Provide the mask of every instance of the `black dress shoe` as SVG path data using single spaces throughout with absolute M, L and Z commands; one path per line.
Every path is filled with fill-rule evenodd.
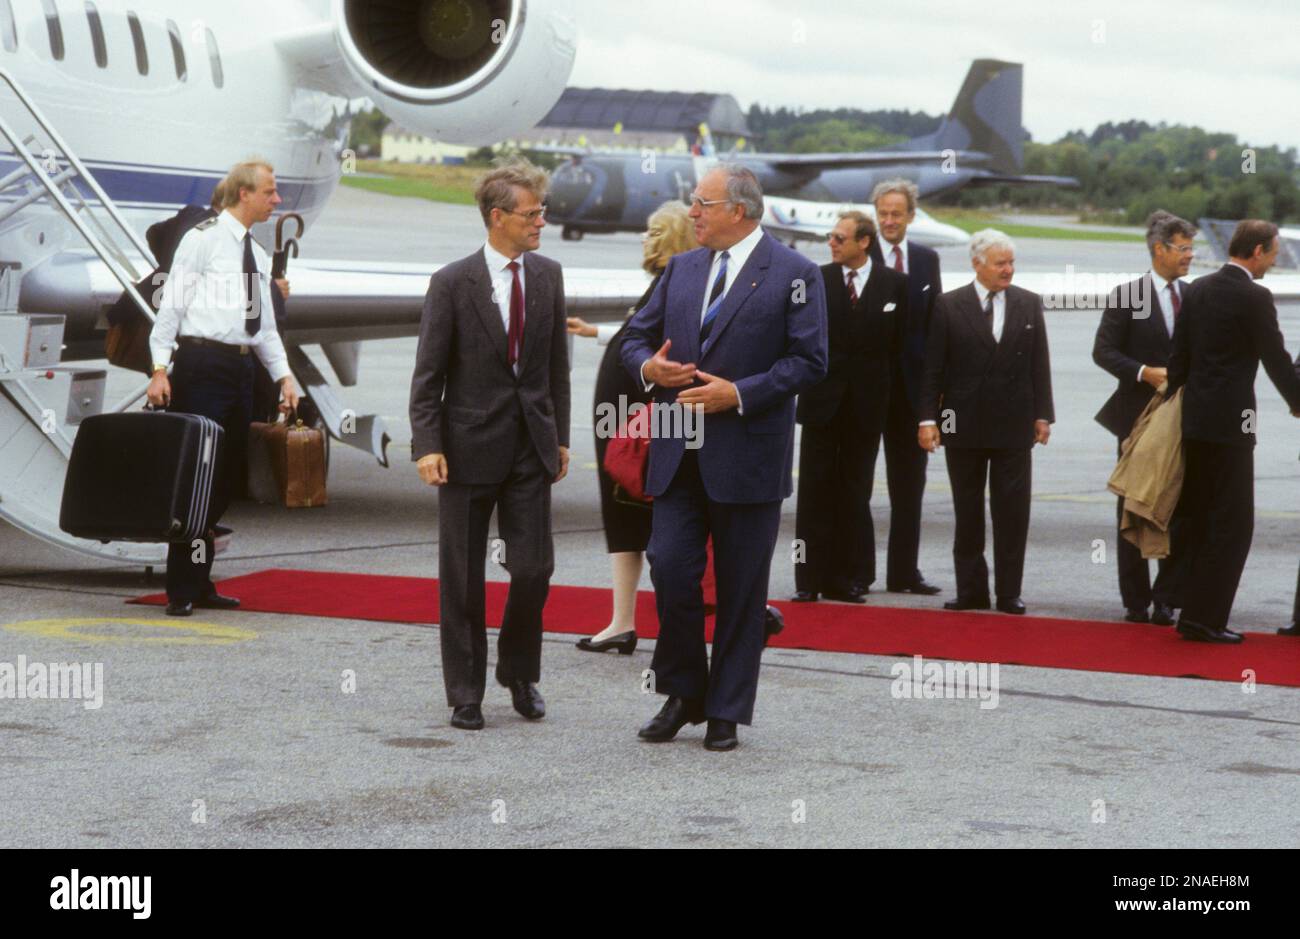
M 206 609 L 236 609 L 240 607 L 240 600 L 232 597 L 227 597 L 214 592 L 197 600 L 194 605 Z
M 765 619 L 764 623 L 765 633 L 765 642 L 772 637 L 782 632 L 785 624 L 783 614 L 777 609 L 769 605 L 765 609 Z
M 998 598 L 996 605 L 997 610 L 1004 613 L 1014 615 L 1024 615 L 1026 611 L 1025 605 L 1019 597 L 1011 598 Z
M 1294 637 L 1300 637 L 1300 620 L 1284 628 L 1280 628 L 1276 631 L 1278 635 Z
M 484 728 L 484 721 L 480 706 L 476 704 L 458 706 L 454 708 L 450 722 L 453 727 L 469 730 L 479 730 Z
M 865 595 L 868 591 L 865 589 L 858 590 L 851 588 L 845 591 L 833 590 L 829 590 L 823 591 L 824 597 L 828 600 L 839 602 L 855 604 L 866 604 Z
M 1127 608 L 1124 617 L 1125 621 L 1131 623 L 1139 623 L 1143 624 L 1151 622 L 1146 608 Z
M 535 684 L 524 680 L 512 680 L 507 685 L 511 695 L 514 708 L 519 714 L 529 720 L 539 720 L 545 716 L 545 703 Z
M 702 723 L 705 719 L 702 702 L 696 699 L 691 700 L 670 696 L 659 712 L 645 725 L 639 730 L 638 735 L 641 739 L 650 742 L 664 742 L 671 741 L 686 723 L 695 724 Z
M 704 744 L 706 749 L 717 751 L 725 751 L 734 749 L 738 744 L 735 722 L 721 719 L 709 718 Z
M 1202 642 L 1224 644 L 1236 644 L 1243 641 L 1241 634 L 1229 632 L 1225 629 L 1216 629 L 1197 622 L 1185 619 L 1180 619 L 1175 630 L 1185 639 Z
M 1223 632 L 1228 635 L 1238 637 L 1238 641 L 1244 641 L 1244 634 L 1228 627 L 1224 627 Z
M 193 603 L 188 601 L 183 602 L 179 601 L 172 601 L 167 604 L 166 613 L 169 616 L 184 617 L 193 615 Z
M 1156 602 L 1153 607 L 1150 619 L 1151 623 L 1161 626 L 1171 626 L 1175 624 L 1175 612 L 1174 608 L 1162 603 Z
M 637 645 L 637 636 L 634 630 L 601 641 L 595 642 L 589 637 L 583 637 L 575 644 L 578 649 L 591 652 L 604 652 L 614 648 L 621 655 L 632 655 Z
M 816 602 L 820 599 L 817 591 L 810 591 L 798 590 L 791 598 L 791 602 Z
M 944 602 L 944 609 L 954 611 L 979 610 L 988 610 L 992 607 L 987 597 L 983 598 L 968 599 L 960 597 L 955 600 Z
M 909 593 L 917 595 L 930 596 L 937 595 L 942 592 L 942 588 L 929 583 L 922 578 L 912 584 L 899 586 L 887 586 L 887 591 L 895 593 Z

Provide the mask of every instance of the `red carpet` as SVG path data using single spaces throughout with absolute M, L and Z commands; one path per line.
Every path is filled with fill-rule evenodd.
M 1270 634 L 1254 633 L 1240 646 L 1215 646 L 1182 640 L 1168 627 L 981 613 L 956 613 L 927 609 L 777 602 L 786 619 L 786 628 L 770 645 L 824 651 L 910 656 L 1173 677 L 1196 677 L 1240 683 L 1244 670 L 1253 670 L 1257 683 L 1300 687 L 1300 641 Z M 437 581 L 433 579 L 309 571 L 269 570 L 220 582 L 221 592 L 241 599 L 245 611 L 425 624 L 439 621 Z M 552 585 L 543 617 L 546 631 L 582 635 L 605 628 L 612 608 L 608 589 Z M 652 592 L 641 591 L 637 600 L 637 630 L 641 638 L 655 638 L 658 629 Z M 487 620 L 498 625 L 504 612 L 507 584 L 487 583 Z M 162 605 L 166 597 L 154 594 L 130 602 Z

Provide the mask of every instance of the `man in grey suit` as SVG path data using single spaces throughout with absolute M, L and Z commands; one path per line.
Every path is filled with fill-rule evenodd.
M 442 666 L 452 726 L 476 730 L 484 726 L 481 707 L 486 681 L 487 642 L 485 620 L 484 573 L 489 522 L 495 508 L 511 587 L 499 636 L 496 679 L 510 690 L 515 710 L 532 721 L 545 716 L 545 704 L 535 685 L 540 677 L 542 614 L 554 565 L 550 486 L 565 477 L 568 465 L 570 394 L 563 281 L 559 264 L 536 254 L 544 221 L 548 175 L 522 160 L 491 170 L 478 184 L 476 198 L 487 229 L 486 246 L 433 274 L 424 306 L 411 392 L 412 456 L 425 483 L 439 487 L 439 586 Z

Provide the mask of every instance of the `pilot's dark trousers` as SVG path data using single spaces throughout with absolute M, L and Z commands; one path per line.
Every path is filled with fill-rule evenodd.
M 172 543 L 168 551 L 166 589 L 169 600 L 180 603 L 196 601 L 216 591 L 211 580 L 214 547 L 212 530 L 229 506 L 233 482 L 246 470 L 247 445 L 251 416 L 253 384 L 253 356 L 181 342 L 176 353 L 171 381 L 172 395 L 169 411 L 200 415 L 212 419 L 222 426 L 225 435 L 218 455 L 207 524 L 208 532 L 201 547 L 190 543 Z
M 542 615 L 554 566 L 551 520 L 551 480 L 520 415 L 513 464 L 506 478 L 498 484 L 445 484 L 439 490 L 439 572 L 440 642 L 444 683 L 449 707 L 482 703 L 485 694 L 487 655 L 485 596 L 485 566 L 490 518 L 496 509 L 501 542 L 494 548 L 493 561 L 503 564 L 511 579 L 502 625 L 498 635 L 496 678 L 503 684 L 513 680 L 539 681 L 542 643 Z M 473 453 L 459 457 L 473 460 Z
M 651 538 L 647 550 L 654 587 L 660 630 L 651 665 L 655 692 L 703 701 L 707 717 L 751 724 L 765 634 L 767 591 L 780 520 L 781 501 L 752 504 L 726 504 L 709 500 L 699 471 L 697 450 L 686 449 L 676 475 L 665 493 L 654 500 Z M 718 603 L 710 663 L 706 649 L 701 581 L 706 565 L 706 542 L 712 534 Z

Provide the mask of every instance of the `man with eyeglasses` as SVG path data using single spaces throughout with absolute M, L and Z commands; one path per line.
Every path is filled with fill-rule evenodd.
M 453 727 L 470 730 L 482 729 L 487 657 L 484 572 L 489 522 L 495 509 L 510 586 L 498 643 L 496 680 L 510 691 L 515 710 L 528 720 L 542 719 L 546 707 L 539 690 L 543 610 L 554 565 L 551 520 L 551 486 L 565 477 L 569 461 L 570 389 L 564 289 L 560 265 L 535 253 L 546 221 L 544 199 L 549 182 L 545 172 L 522 160 L 501 166 L 481 178 L 475 196 L 487 230 L 486 244 L 468 257 L 444 267 L 432 276 L 424 307 L 411 391 L 412 457 L 425 484 L 438 487 L 440 639 L 445 688 Z
M 1187 221 L 1164 211 L 1155 211 L 1147 220 L 1147 241 L 1152 270 L 1135 280 L 1119 286 L 1110 294 L 1096 334 L 1093 361 L 1118 379 L 1118 386 L 1094 419 L 1117 437 L 1119 453 L 1133 426 L 1155 393 L 1166 381 L 1174 328 L 1181 313 L 1185 285 L 1181 279 L 1189 271 L 1197 228 Z M 1153 586 L 1148 563 L 1136 546 L 1117 534 L 1117 560 L 1119 588 L 1127 622 L 1173 626 L 1176 610 L 1181 604 L 1181 569 L 1178 556 L 1182 533 L 1180 519 L 1174 518 L 1171 533 L 1171 554 L 1158 562 L 1158 574 Z M 1119 497 L 1118 516 L 1122 525 L 1124 497 Z
M 751 724 L 764 641 L 769 571 L 779 529 L 781 502 L 792 493 L 795 396 L 820 381 L 826 374 L 826 309 L 821 274 L 812 262 L 763 233 L 759 223 L 763 213 L 762 191 L 754 172 L 737 164 L 721 164 L 700 179 L 690 213 L 701 248 L 672 257 L 648 303 L 628 322 L 622 350 L 623 365 L 648 389 L 655 389 L 655 410 L 696 406 L 704 415 L 698 447 L 688 448 L 682 434 L 651 439 L 645 491 L 654 498 L 649 557 L 661 629 L 651 665 L 656 692 L 669 696 L 659 713 L 638 732 L 647 742 L 669 742 L 683 726 L 708 720 L 705 747 L 728 751 L 737 745 L 736 724 Z M 711 663 L 706 650 L 702 582 L 709 534 L 713 537 L 717 599 Z
M 828 238 L 832 262 L 821 268 L 827 300 L 828 334 L 828 377 L 799 396 L 796 420 L 802 425 L 795 537 L 804 545 L 805 555 L 795 557 L 796 602 L 816 602 L 822 594 L 829 600 L 861 604 L 876 576 L 874 527 L 870 505 L 876 460 L 886 425 L 902 323 L 907 315 L 907 277 L 871 259 L 876 230 L 870 218 L 860 211 L 842 213 Z M 913 432 L 912 447 L 918 450 Z

